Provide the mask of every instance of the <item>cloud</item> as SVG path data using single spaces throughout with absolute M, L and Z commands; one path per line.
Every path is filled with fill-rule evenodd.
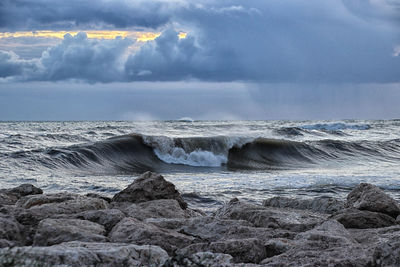
M 37 66 L 42 72 L 29 77 L 25 74 L 22 80 L 41 80 L 45 81 L 73 79 L 95 82 L 130 81 L 178 81 L 182 80 L 223 81 L 280 82 L 305 83 L 315 82 L 326 83 L 377 83 L 400 82 L 400 61 L 393 48 L 400 43 L 399 6 L 394 1 L 304 0 L 283 1 L 279 0 L 260 1 L 206 0 L 195 3 L 183 0 L 179 1 L 99 1 L 98 7 L 91 1 L 83 1 L 81 8 L 77 8 L 78 1 L 38 1 L 37 7 L 25 12 L 24 8 L 32 7 L 34 1 L 2 1 L 0 12 L 7 13 L 6 17 L 1 17 L 0 25 L 4 28 L 33 27 L 76 27 L 80 26 L 120 28 L 138 26 L 159 27 L 162 34 L 153 41 L 146 43 L 137 50 L 128 50 L 131 40 L 119 38 L 110 40 L 89 40 L 82 34 L 77 37 L 66 36 L 61 44 L 52 47 L 42 54 Z M 26 67 L 19 61 L 19 69 L 10 65 L 1 75 L 5 77 L 17 77 Z M 188 32 L 186 38 L 180 40 L 177 35 L 180 28 Z M 7 64 L 17 61 L 8 58 Z M 25 15 L 27 20 L 17 19 Z
M 117 28 L 138 27 L 145 27 L 156 28 L 168 22 L 175 9 L 180 7 L 182 1 L 142 0 L 129 1 L 123 0 L 115 0 L 111 1 L 105 0 L 70 0 L 66 1 L 62 0 L 2 0 L 0 4 L 0 28 L 11 30 L 28 30 L 51 29 L 95 29 L 99 27 Z

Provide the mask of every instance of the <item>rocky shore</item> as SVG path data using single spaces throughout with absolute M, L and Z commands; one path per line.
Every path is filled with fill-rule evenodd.
M 0 266 L 400 266 L 400 205 L 375 185 L 361 183 L 343 200 L 325 197 L 304 200 L 281 197 L 266 199 L 261 206 L 233 199 L 211 215 L 190 208 L 173 185 L 158 174 L 146 172 L 126 188 L 111 198 L 95 194 L 80 195 L 68 193 L 44 194 L 42 190 L 30 184 L 24 184 L 12 189 L 0 189 Z

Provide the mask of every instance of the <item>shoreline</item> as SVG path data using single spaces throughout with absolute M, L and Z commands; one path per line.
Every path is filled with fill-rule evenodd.
M 28 184 L 9 189 L 0 189 L 0 265 L 17 266 L 161 266 L 312 266 L 318 265 L 353 266 L 400 266 L 400 207 L 398 202 L 374 185 L 363 183 L 354 188 L 345 199 L 326 197 L 316 197 L 312 199 L 296 199 L 277 196 L 264 200 L 262 205 L 252 204 L 234 198 L 211 214 L 191 208 L 184 200 L 173 184 L 167 181 L 159 174 L 147 172 L 136 179 L 125 189 L 110 198 L 93 193 L 82 195 L 65 192 L 46 194 L 40 189 Z

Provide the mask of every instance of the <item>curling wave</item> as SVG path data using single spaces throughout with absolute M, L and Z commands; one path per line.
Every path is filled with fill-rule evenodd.
M 297 142 L 282 139 L 225 137 L 227 136 L 174 138 L 163 136 L 145 136 L 137 134 L 132 134 L 109 138 L 101 142 L 89 143 L 61 148 L 53 148 L 44 151 L 45 159 L 41 158 L 40 162 L 47 167 L 53 168 L 64 167 L 74 167 L 78 169 L 103 172 L 108 171 L 141 172 L 149 170 L 162 172 L 175 171 L 190 171 L 190 168 L 213 168 L 226 168 L 232 170 L 252 169 L 267 170 L 312 167 L 317 165 L 333 163 L 338 164 L 348 164 L 354 162 L 367 164 L 372 161 L 387 161 L 396 162 L 400 161 L 400 139 L 380 142 L 366 141 L 352 142 L 326 139 L 318 141 Z

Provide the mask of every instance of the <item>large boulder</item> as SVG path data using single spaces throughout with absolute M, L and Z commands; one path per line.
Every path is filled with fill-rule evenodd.
M 326 215 L 314 213 L 308 211 L 296 210 L 283 210 L 278 208 L 266 207 L 258 205 L 243 203 L 236 199 L 234 199 L 216 211 L 215 217 L 221 219 L 245 220 L 251 222 L 256 227 L 261 227 L 277 229 L 282 229 L 292 231 L 305 231 L 312 228 L 326 219 Z
M 210 251 L 214 253 L 230 254 L 233 258 L 234 262 L 243 263 L 258 263 L 262 260 L 267 256 L 265 244 L 261 240 L 254 238 L 250 238 L 248 239 L 244 239 L 222 240 L 209 243 L 197 243 L 181 249 L 176 253 L 179 255 L 183 255 L 188 256 L 198 252 L 206 251 Z
M 132 244 L 104 243 L 91 243 L 74 241 L 48 247 L 21 247 L 10 249 L 0 249 L 0 266 L 63 266 L 81 267 L 82 266 L 114 266 L 118 267 L 133 266 L 161 266 L 168 258 L 168 254 L 158 246 L 140 246 Z
M 38 197 L 38 198 L 33 197 L 26 199 L 21 199 L 16 203 L 27 208 L 22 210 L 17 214 L 15 216 L 20 223 L 28 225 L 37 225 L 38 222 L 44 219 L 49 218 L 61 214 L 74 214 L 90 210 L 100 210 L 108 208 L 108 204 L 104 199 L 86 197 L 78 195 L 62 194 L 56 194 L 54 195 L 41 195 L 42 198 Z
M 304 210 L 309 210 L 315 212 L 326 213 L 330 214 L 335 213 L 343 209 L 345 204 L 344 202 L 334 198 L 328 197 L 318 197 L 310 199 L 297 199 L 278 196 L 263 201 L 263 206 L 275 207 L 280 208 L 288 208 Z
M 144 223 L 134 218 L 125 218 L 117 224 L 112 230 L 109 235 L 110 240 L 111 242 L 126 243 L 133 243 L 141 245 L 148 244 L 155 245 L 159 246 L 171 254 L 177 249 L 187 246 L 196 240 L 196 238 L 182 234 L 172 230 L 160 228 L 154 225 Z
M 351 191 L 347 197 L 346 207 L 351 208 L 355 208 L 361 210 L 368 210 L 368 211 L 384 213 L 394 218 L 400 215 L 400 207 L 396 201 L 376 186 L 371 184 L 365 183 L 360 183 L 356 188 Z
M 149 218 L 188 218 L 202 215 L 190 209 L 182 209 L 178 201 L 174 199 L 158 199 L 156 200 L 133 204 L 128 205 L 130 206 L 122 207 L 121 210 L 129 217 L 133 217 L 137 219 L 142 220 Z M 117 206 L 114 207 L 118 208 Z
M 370 250 L 359 244 L 345 228 L 338 222 L 334 220 L 329 220 L 315 228 L 303 233 L 299 233 L 291 245 L 281 254 L 266 258 L 260 263 L 268 266 L 369 266 L 372 258 Z
M 364 210 L 350 209 L 346 209 L 335 215 L 331 217 L 337 220 L 347 228 L 356 228 L 360 229 L 373 228 L 387 227 L 396 224 L 396 220 L 388 215 L 381 213 L 368 211 Z
M 105 230 L 103 226 L 89 221 L 76 219 L 44 219 L 39 223 L 38 228 L 36 234 L 34 238 L 34 245 L 39 246 L 48 246 L 70 241 L 98 242 L 104 242 L 108 240 L 105 236 Z
M 107 232 L 111 231 L 112 228 L 119 222 L 124 218 L 127 217 L 120 210 L 114 209 L 105 209 L 103 210 L 92 210 L 86 211 L 76 214 L 75 213 L 72 217 L 77 219 L 87 220 L 104 226 Z M 65 215 L 68 216 L 72 216 L 70 215 Z
M 5 205 L 14 205 L 18 200 L 20 198 L 24 196 L 30 195 L 41 194 L 43 193 L 42 189 L 36 187 L 31 184 L 23 184 L 14 188 L 6 189 L 0 189 L 0 204 Z
M 23 233 L 24 227 L 17 222 L 14 217 L 8 216 L 0 216 L 0 240 L 3 240 L 3 242 L 1 242 L 0 247 L 4 247 L 10 244 L 15 245 L 13 244 L 18 244 L 20 245 L 24 243 L 23 240 L 24 238 Z M 13 241 L 12 242 L 8 242 L 4 240 Z
M 139 177 L 125 189 L 115 195 L 112 199 L 112 201 L 117 202 L 126 202 L 137 203 L 144 202 L 152 200 L 161 199 L 173 199 L 177 200 L 182 209 L 187 209 L 187 203 L 183 199 L 173 184 L 167 181 L 159 174 L 154 173 L 150 172 L 146 172 Z

